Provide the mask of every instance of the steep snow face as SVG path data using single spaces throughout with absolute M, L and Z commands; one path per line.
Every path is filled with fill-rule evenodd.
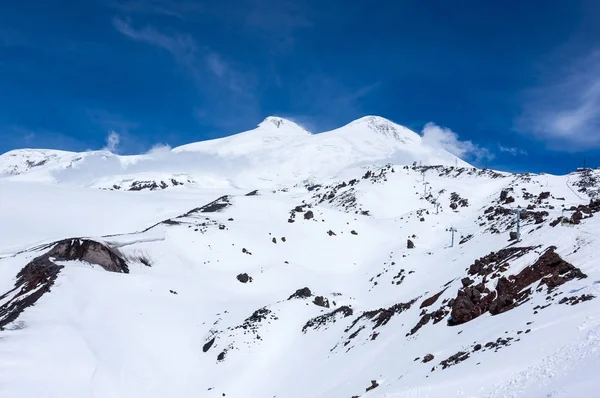
M 16 180 L 50 181 L 106 189 L 135 189 L 141 186 L 148 187 L 169 188 L 189 184 L 204 188 L 241 187 L 248 188 L 264 188 L 293 183 L 309 178 L 334 176 L 344 169 L 378 163 L 410 164 L 414 163 L 465 166 L 469 165 L 446 151 L 425 145 L 419 135 L 382 117 L 368 116 L 337 129 L 313 135 L 294 122 L 278 117 L 268 117 L 255 129 L 223 138 L 189 144 L 169 150 L 155 151 L 146 155 L 132 156 L 118 156 L 106 151 L 76 153 L 40 150 L 13 151 L 0 156 L 0 174 Z

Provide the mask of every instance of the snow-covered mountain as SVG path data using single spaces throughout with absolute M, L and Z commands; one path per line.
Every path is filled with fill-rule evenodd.
M 600 370 L 599 248 L 600 170 L 583 169 L 565 176 L 507 173 L 473 168 L 449 154 L 425 146 L 417 134 L 380 118 L 366 117 L 334 131 L 312 135 L 286 119 L 268 118 L 257 129 L 229 137 L 135 157 L 120 157 L 103 151 L 78 154 L 49 151 L 16 150 L 0 157 L 4 177 L 0 177 L 0 395 L 11 397 L 209 397 L 278 398 L 425 397 L 592 397 L 600 386 L 595 374 Z M 518 231 L 515 211 L 521 209 Z
M 351 166 L 367 165 L 376 162 L 439 164 L 461 166 L 469 165 L 444 150 L 426 145 L 419 135 L 406 128 L 380 117 L 368 116 L 355 121 L 341 128 L 318 134 L 311 134 L 291 121 L 276 117 L 268 117 L 255 129 L 224 138 L 190 144 L 168 150 L 157 150 L 145 155 L 133 156 L 119 156 L 106 151 L 96 151 L 80 153 L 28 149 L 11 151 L 0 156 L 0 175 L 11 176 L 16 180 L 26 180 L 49 181 L 108 189 L 159 189 L 188 184 L 193 184 L 205 188 L 244 187 L 269 187 L 275 184 L 292 183 L 299 179 L 317 176 L 322 177 L 332 176 Z

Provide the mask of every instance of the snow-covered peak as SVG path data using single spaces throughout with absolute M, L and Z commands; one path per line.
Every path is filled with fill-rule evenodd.
M 365 116 L 349 123 L 349 124 L 343 127 L 351 127 L 354 129 L 365 129 L 381 135 L 381 136 L 405 143 L 412 142 L 416 142 L 420 140 L 420 138 L 418 134 L 403 126 L 397 124 L 383 117 L 370 115 L 371 116 Z
M 284 118 L 275 116 L 269 116 L 256 126 L 260 129 L 277 129 L 281 131 L 287 131 L 309 133 L 309 132 L 294 122 Z

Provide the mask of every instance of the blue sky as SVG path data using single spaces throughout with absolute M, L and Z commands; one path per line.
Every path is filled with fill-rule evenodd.
M 584 155 L 591 166 L 600 166 L 600 30 L 598 1 L 488 1 L 240 0 L 188 1 L 145 0 L 71 1 L 24 0 L 3 2 L 0 17 L 0 152 L 25 146 L 74 150 L 99 149 L 108 145 L 125 154 L 145 152 L 158 143 L 174 146 L 251 129 L 269 114 L 290 118 L 314 132 L 329 130 L 368 114 L 380 115 L 421 132 L 427 123 L 435 123 L 462 155 L 478 164 L 513 171 L 546 171 L 561 174 L 580 165 Z

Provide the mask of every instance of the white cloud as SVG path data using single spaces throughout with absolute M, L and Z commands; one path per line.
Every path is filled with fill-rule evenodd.
M 171 146 L 167 144 L 154 144 L 151 149 L 147 152 L 148 155 L 163 156 L 168 155 L 171 151 Z
M 478 161 L 485 159 L 490 160 L 494 157 L 490 151 L 475 144 L 470 141 L 461 141 L 456 133 L 449 128 L 441 127 L 433 123 L 427 123 L 423 129 L 422 133 L 423 143 L 435 148 L 441 148 L 463 159 L 472 158 Z
M 508 153 L 514 156 L 521 155 L 526 155 L 528 154 L 526 150 L 512 147 L 507 147 L 500 145 L 498 147 L 500 151 L 504 153 Z
M 133 26 L 130 21 L 116 17 L 113 20 L 113 24 L 118 31 L 131 39 L 153 45 L 162 48 L 172 54 L 176 61 L 184 66 L 194 70 L 195 55 L 197 51 L 197 45 L 194 39 L 187 35 L 169 35 L 162 33 L 150 26 L 138 29 Z
M 251 91 L 256 83 L 251 73 L 242 72 L 224 60 L 221 55 L 204 46 L 199 46 L 192 36 L 184 34 L 166 34 L 150 26 L 139 28 L 134 27 L 129 19 L 115 17 L 112 22 L 118 31 L 132 40 L 143 42 L 164 49 L 172 55 L 176 62 L 186 69 L 199 85 L 205 90 L 208 85 L 208 78 L 212 75 L 219 84 L 219 90 L 223 85 L 238 94 L 251 95 Z
M 600 50 L 596 50 L 574 61 L 564 70 L 560 71 L 550 84 L 543 85 L 532 90 L 528 93 L 524 106 L 523 114 L 517 123 L 518 130 L 544 140 L 553 148 L 568 151 L 575 151 L 592 148 L 600 148 Z
M 106 138 L 106 144 L 105 149 L 113 153 L 117 151 L 120 143 L 120 135 L 116 132 L 113 130 L 111 130 Z

